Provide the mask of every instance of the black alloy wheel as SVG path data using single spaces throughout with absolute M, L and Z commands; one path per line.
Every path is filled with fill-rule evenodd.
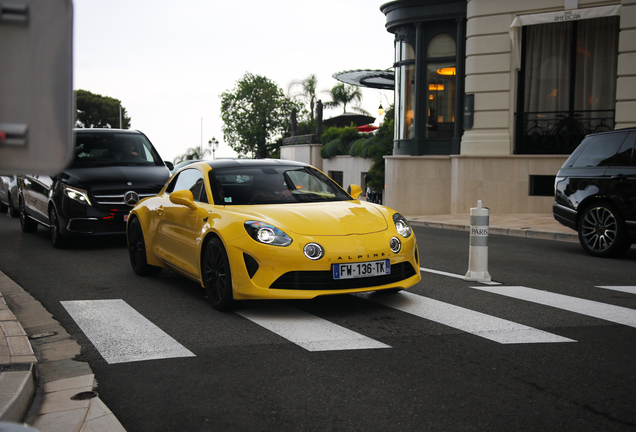
M 129 256 L 132 268 L 137 275 L 143 276 L 156 274 L 161 271 L 161 267 L 148 264 L 147 260 L 145 244 L 142 227 L 139 218 L 135 217 L 129 221 L 127 233 L 128 241 Z
M 19 198 L 20 220 L 21 230 L 26 233 L 31 233 L 36 232 L 38 225 L 36 221 L 32 219 L 26 214 L 26 210 L 23 198 L 21 197 Z
M 232 281 L 228 257 L 225 249 L 220 239 L 215 237 L 205 244 L 203 253 L 202 266 L 202 277 L 208 298 L 213 308 L 220 311 L 224 311 L 232 309 L 234 303 L 233 298 Z
M 50 231 L 50 235 L 52 243 L 55 248 L 62 248 L 67 244 L 66 239 L 61 232 L 59 219 L 56 211 L 53 206 L 49 211 Z
M 578 236 L 583 249 L 590 255 L 600 257 L 616 257 L 625 253 L 631 245 L 628 235 L 627 228 L 625 222 L 618 211 L 613 205 L 606 203 L 592 204 L 584 210 L 581 216 L 579 223 Z
M 19 209 L 15 207 L 13 203 L 13 200 L 9 194 L 9 213 L 10 217 L 15 218 L 19 217 L 20 215 Z

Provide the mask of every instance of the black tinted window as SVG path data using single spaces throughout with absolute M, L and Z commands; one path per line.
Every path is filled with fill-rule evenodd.
M 75 156 L 72 166 L 77 167 L 144 165 L 164 165 L 153 146 L 143 135 L 131 133 L 103 132 L 83 132 L 75 132 Z
M 625 133 L 614 133 L 595 136 L 572 165 L 574 167 L 586 167 L 609 166 L 613 158 L 627 137 L 628 133 L 624 132 Z
M 611 166 L 632 166 L 634 163 L 633 159 L 634 145 L 636 134 L 636 132 L 631 132 L 627 139 L 625 140 L 616 154 L 611 160 L 609 164 Z

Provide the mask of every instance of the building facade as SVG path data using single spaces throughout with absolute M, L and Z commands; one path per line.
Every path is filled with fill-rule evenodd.
M 407 214 L 464 214 L 480 200 L 495 213 L 551 213 L 554 175 L 586 133 L 636 126 L 636 0 L 591 1 L 587 0 L 539 0 L 531 2 L 520 0 L 399 0 L 385 4 L 380 8 L 387 18 L 386 30 L 395 34 L 395 135 L 393 155 L 386 157 L 385 204 Z

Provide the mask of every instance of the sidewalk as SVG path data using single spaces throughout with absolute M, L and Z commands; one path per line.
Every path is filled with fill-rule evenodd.
M 0 422 L 25 422 L 41 432 L 126 432 L 118 420 L 99 398 L 97 384 L 88 363 L 79 362 L 73 359 L 80 354 L 80 347 L 40 303 L 0 271 L 0 381 Z M 579 241 L 576 232 L 559 224 L 551 214 L 494 215 L 490 214 L 489 234 L 495 234 L 544 239 L 568 241 Z M 459 215 L 405 216 L 412 225 L 469 231 L 471 218 L 466 214 Z
M 499 215 L 491 213 L 489 219 L 489 234 L 507 235 L 512 236 L 554 240 L 579 242 L 577 232 L 562 225 L 554 219 L 553 214 L 515 214 Z M 439 215 L 417 216 L 405 216 L 410 223 L 415 226 L 421 226 L 470 231 L 470 214 L 464 214 L 460 215 Z
M 80 352 L 80 347 L 42 305 L 0 271 L 0 383 L 0 422 L 27 423 L 41 432 L 125 432 L 124 428 L 99 398 L 95 391 L 97 384 L 89 364 L 73 360 Z

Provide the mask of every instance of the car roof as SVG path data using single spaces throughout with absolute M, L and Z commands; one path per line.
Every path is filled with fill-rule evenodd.
M 617 133 L 623 132 L 627 132 L 636 131 L 636 127 L 627 127 L 629 128 L 624 128 L 607 131 L 600 132 L 591 134 L 588 134 L 588 136 L 592 136 Z
M 290 160 L 270 159 L 218 159 L 216 160 L 202 162 L 207 164 L 213 169 L 218 168 L 241 167 L 252 167 L 275 166 L 292 166 L 299 167 L 310 166 L 307 164 Z
M 125 129 L 101 128 L 75 128 L 73 133 L 119 133 L 142 134 L 142 132 L 137 130 Z

